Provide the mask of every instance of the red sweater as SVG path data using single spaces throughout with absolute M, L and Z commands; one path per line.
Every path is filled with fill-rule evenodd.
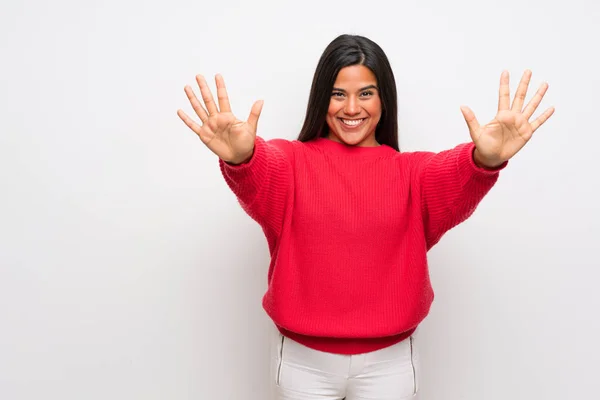
M 480 168 L 473 162 L 474 143 L 466 143 L 443 152 L 398 152 L 386 145 L 375 147 L 353 147 L 323 138 L 304 143 L 279 139 L 265 140 L 257 136 L 253 155 L 248 163 L 235 166 L 219 161 L 224 178 L 247 214 L 260 224 L 266 237 L 271 257 L 268 273 L 268 289 L 263 298 L 263 308 L 283 334 L 314 349 L 343 354 L 356 354 L 383 348 L 406 338 L 428 314 L 434 296 L 428 273 L 427 252 L 447 231 L 468 218 L 497 180 L 499 172 L 506 164 L 493 171 Z

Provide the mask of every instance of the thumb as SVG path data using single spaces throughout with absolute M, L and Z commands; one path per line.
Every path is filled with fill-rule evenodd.
M 475 141 L 478 135 L 478 132 L 480 128 L 480 125 L 475 116 L 473 112 L 469 107 L 465 106 L 461 106 L 460 108 L 464 118 L 467 124 L 472 140 Z
M 259 100 L 253 104 L 247 123 L 252 127 L 254 133 L 256 133 L 257 129 L 258 120 L 260 116 L 264 102 L 265 101 Z

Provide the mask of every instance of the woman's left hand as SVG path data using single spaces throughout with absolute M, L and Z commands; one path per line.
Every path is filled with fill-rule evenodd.
M 551 107 L 531 123 L 529 121 L 542 100 L 548 88 L 548 83 L 543 83 L 529 103 L 523 108 L 531 76 L 531 71 L 526 70 L 517 89 L 512 105 L 510 103 L 509 75 L 507 71 L 503 71 L 500 81 L 498 112 L 494 119 L 484 126 L 480 126 L 472 110 L 465 106 L 460 107 L 469 129 L 470 134 L 476 148 L 473 156 L 475 161 L 479 166 L 487 168 L 494 168 L 499 166 L 519 152 L 530 139 L 535 131 L 554 114 L 554 107 Z

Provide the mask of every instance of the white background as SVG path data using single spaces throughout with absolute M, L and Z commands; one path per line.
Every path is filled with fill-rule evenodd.
M 176 116 L 178 107 L 192 113 L 182 88 L 202 72 L 213 86 L 214 73 L 224 74 L 236 116 L 246 118 L 254 100 L 266 100 L 258 130 L 262 137 L 296 139 L 303 119 L 314 68 L 325 46 L 340 33 L 361 33 L 381 45 L 390 58 L 398 84 L 401 150 L 443 150 L 470 139 L 459 106 L 469 104 L 483 124 L 495 115 L 501 69 L 510 70 L 512 94 L 524 69 L 533 70 L 531 94 L 546 80 L 551 85 L 539 112 L 554 104 L 557 112 L 513 160 L 471 219 L 448 233 L 430 253 L 431 273 L 437 297 L 431 313 L 419 329 L 423 364 L 420 400 L 591 399 L 597 397 L 600 348 L 598 245 L 600 234 L 598 151 L 600 144 L 598 122 L 600 6 L 591 0 L 545 1 L 307 1 L 293 3 L 258 1 L 2 1 L 0 22 L 0 400 L 73 399 L 269 399 L 269 348 L 273 327 L 261 308 L 269 257 L 262 231 L 241 209 L 220 174 L 216 158 Z

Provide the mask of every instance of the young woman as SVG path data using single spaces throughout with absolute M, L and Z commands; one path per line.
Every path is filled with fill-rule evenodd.
M 263 229 L 271 255 L 267 289 L 262 305 L 279 330 L 273 378 L 280 399 L 317 400 L 406 399 L 418 392 L 418 361 L 413 333 L 426 316 L 434 298 L 427 267 L 427 252 L 446 232 L 468 218 L 498 179 L 499 173 L 555 110 L 551 108 L 530 122 L 548 87 L 544 83 L 527 105 L 523 105 L 532 73 L 525 71 L 511 105 L 508 72 L 502 72 L 497 116 L 482 127 L 468 107 L 461 107 L 472 141 L 441 152 L 400 152 L 398 144 L 396 82 L 386 55 L 376 43 L 362 36 L 342 35 L 330 43 L 320 58 L 313 80 L 304 124 L 297 140 L 272 139 L 267 141 L 256 135 L 262 102 L 255 103 L 246 122 L 233 116 L 223 78 L 216 75 L 217 99 L 216 103 L 202 75 L 197 76 L 204 106 L 188 85 L 184 89 L 201 123 L 197 123 L 179 109 L 180 118 L 219 159 L 222 175 L 243 208 Z

